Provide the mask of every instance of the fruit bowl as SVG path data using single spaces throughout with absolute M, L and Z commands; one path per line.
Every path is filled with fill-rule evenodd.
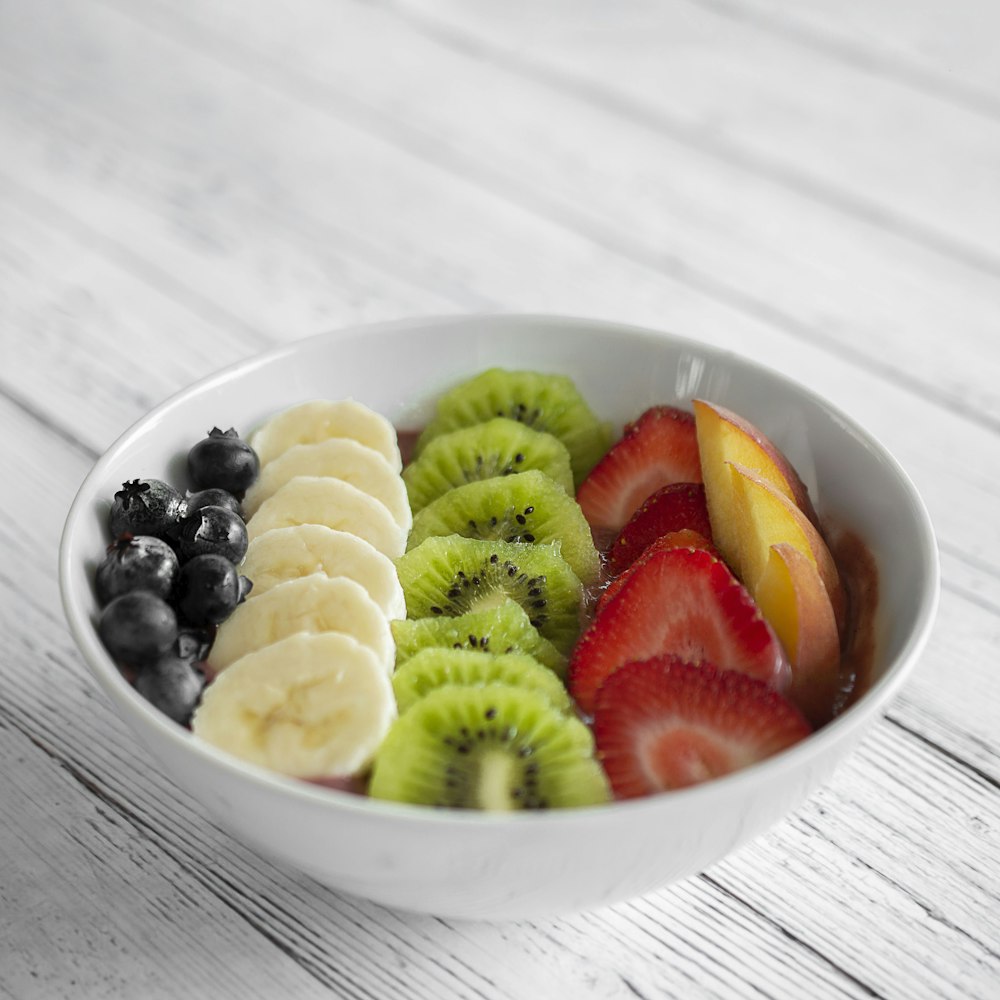
M 926 510 L 909 479 L 883 447 L 854 422 L 805 388 L 748 360 L 679 337 L 612 323 L 556 317 L 493 316 L 410 320 L 323 334 L 279 348 L 212 375 L 170 398 L 133 426 L 100 458 L 80 488 L 65 525 L 60 554 L 61 595 L 72 632 L 93 675 L 129 726 L 174 779 L 239 839 L 337 889 L 395 907 L 450 917 L 489 919 L 536 917 L 609 905 L 692 875 L 765 830 L 798 806 L 856 745 L 906 678 L 926 643 L 936 609 L 939 581 L 936 544 Z M 735 774 L 680 791 L 594 807 L 501 815 L 400 805 L 291 779 L 242 763 L 193 736 L 140 697 L 108 656 L 98 636 L 94 567 L 105 546 L 109 499 L 124 480 L 138 476 L 170 478 L 191 442 L 220 421 L 249 431 L 273 413 L 304 399 L 353 397 L 387 416 L 401 429 L 419 428 L 429 417 L 435 396 L 458 380 L 493 365 L 569 374 L 598 416 L 621 426 L 648 405 L 709 398 L 749 418 L 782 449 L 801 475 L 821 516 L 863 538 L 878 570 L 879 592 L 873 619 L 875 651 L 866 691 L 836 719 L 787 751 Z

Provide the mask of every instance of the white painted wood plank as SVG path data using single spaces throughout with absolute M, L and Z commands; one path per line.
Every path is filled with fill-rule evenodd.
M 996 124 L 975 113 L 923 95 L 895 81 L 878 79 L 837 61 L 816 57 L 815 51 L 682 0 L 630 0 L 610 6 L 597 0 L 550 3 L 465 4 L 447 0 L 382 0 L 390 6 L 453 38 L 456 45 L 474 46 L 482 58 L 495 59 L 573 91 L 585 90 L 592 98 L 652 123 L 669 133 L 838 206 L 995 272 L 998 263 L 994 233 L 1000 210 L 994 179 L 997 171 Z
M 760 29 L 776 33 L 873 74 L 887 76 L 995 119 L 1000 113 L 1000 71 L 994 41 L 1000 31 L 1000 12 L 991 0 L 882 0 L 878 3 L 842 3 L 835 0 L 799 0 L 793 5 L 777 0 L 688 0 L 731 17 L 747 20 Z
M 307 0 L 289 5 L 289 15 L 276 31 L 266 6 L 220 1 L 210 7 L 191 5 L 189 12 L 207 33 L 201 44 L 232 53 L 236 34 L 245 40 L 233 65 L 265 64 L 291 96 L 305 85 L 329 94 L 332 107 L 351 99 L 397 125 L 395 141 L 412 146 L 406 135 L 415 127 L 437 143 L 435 160 L 519 205 L 528 207 L 629 260 L 668 272 L 677 280 L 848 357 L 866 363 L 972 417 L 1000 429 L 1000 353 L 988 351 L 1000 319 L 1000 279 L 795 192 L 775 179 L 764 179 L 590 103 L 579 95 L 565 95 L 417 32 L 410 22 L 366 6 L 331 7 L 319 16 Z M 395 54 L 376 74 L 368 72 L 369 52 L 356 39 L 377 36 Z M 192 32 L 171 13 L 144 19 L 171 37 L 186 38 Z M 989 370 L 973 384 L 967 373 L 970 355 Z M 310 57 L 309 39 L 318 33 L 330 41 Z M 952 339 L 953 350 L 941 352 L 942 331 Z M 461 89 L 441 84 L 461 78 Z M 422 70 L 430 63 L 438 69 L 432 76 Z

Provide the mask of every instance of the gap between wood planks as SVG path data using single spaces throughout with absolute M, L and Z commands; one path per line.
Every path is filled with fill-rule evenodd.
M 994 121 L 1000 121 L 1000 102 L 996 94 L 922 65 L 918 60 L 884 48 L 872 45 L 860 37 L 834 34 L 825 26 L 821 28 L 812 24 L 793 6 L 775 12 L 750 0 L 737 3 L 732 0 L 683 0 L 695 6 L 701 7 L 720 16 L 752 25 L 758 29 L 788 40 L 873 75 L 905 85 L 924 95 L 951 102 L 957 107 L 981 115 Z M 941 3 L 943 13 L 947 16 L 946 5 Z

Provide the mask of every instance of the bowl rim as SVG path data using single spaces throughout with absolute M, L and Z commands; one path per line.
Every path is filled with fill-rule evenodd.
M 388 821 L 474 827 L 519 824 L 573 825 L 581 821 L 616 822 L 647 810 L 666 811 L 733 792 L 798 769 L 867 723 L 895 695 L 911 673 L 932 632 L 940 597 L 940 558 L 930 515 L 912 480 L 889 450 L 858 422 L 809 387 L 768 366 L 736 352 L 667 331 L 609 320 L 548 313 L 493 312 L 481 314 L 429 315 L 335 328 L 271 347 L 209 373 L 166 397 L 122 432 L 99 457 L 80 484 L 69 509 L 60 539 L 58 561 L 61 602 L 71 633 L 90 671 L 121 716 L 125 702 L 133 713 L 124 719 L 138 736 L 140 719 L 181 752 L 202 756 L 240 781 L 337 813 L 345 810 Z M 920 588 L 913 628 L 884 672 L 857 701 L 816 732 L 783 752 L 723 777 L 672 792 L 564 810 L 493 812 L 435 808 L 380 800 L 280 774 L 243 761 L 199 739 L 149 704 L 126 680 L 101 643 L 82 594 L 72 583 L 77 557 L 75 541 L 84 518 L 93 517 L 94 486 L 123 449 L 149 425 L 191 397 L 301 351 L 314 342 L 382 336 L 404 330 L 481 324 L 486 320 L 529 326 L 544 324 L 572 328 L 577 335 L 617 333 L 652 342 L 668 341 L 716 360 L 730 359 L 788 386 L 853 433 L 893 473 L 908 496 L 928 570 Z

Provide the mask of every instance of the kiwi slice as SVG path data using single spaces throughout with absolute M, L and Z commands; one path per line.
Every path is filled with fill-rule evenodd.
M 390 624 L 396 647 L 396 666 L 398 670 L 410 657 L 427 648 L 449 648 L 496 654 L 518 653 L 528 655 L 561 677 L 565 676 L 568 660 L 549 641 L 543 638 L 531 623 L 527 614 L 517 602 L 509 600 L 498 608 L 469 612 L 454 618 L 446 617 L 394 620 Z
M 468 612 L 499 607 L 508 599 L 516 600 L 528 614 L 531 624 L 561 652 L 568 653 L 579 633 L 583 585 L 553 544 L 510 543 L 497 540 L 466 539 L 456 534 L 443 537 L 430 537 L 398 559 L 396 564 L 409 618 L 454 617 Z
M 451 489 L 468 483 L 537 469 L 549 476 L 569 493 L 574 491 L 574 483 L 569 454 L 562 442 L 550 434 L 532 429 L 517 421 L 502 417 L 497 418 L 439 435 L 429 442 L 418 458 L 404 469 L 403 476 L 412 510 L 414 514 Z
M 484 480 L 456 487 L 427 506 L 415 517 L 408 541 L 408 549 L 415 548 L 428 537 L 456 534 L 468 538 L 499 539 L 511 542 L 541 543 L 558 542 L 562 556 L 585 585 L 596 583 L 601 571 L 601 560 L 594 545 L 590 527 L 576 501 L 543 472 L 532 470 L 516 476 Z
M 611 428 L 598 421 L 572 381 L 567 376 L 528 371 L 513 371 L 494 367 L 451 389 L 439 399 L 435 416 L 418 439 L 416 447 L 417 456 L 438 435 L 500 416 L 515 420 L 536 430 L 548 432 L 563 442 L 569 452 L 574 481 L 577 486 L 606 452 L 611 442 Z
M 427 694 L 396 720 L 376 755 L 369 790 L 371 797 L 442 807 L 500 811 L 585 806 L 606 802 L 610 797 L 606 777 L 595 758 L 592 734 L 582 722 L 557 710 L 543 694 L 497 683 L 480 687 L 447 685 Z
M 496 683 L 537 691 L 542 694 L 560 711 L 571 713 L 573 709 L 567 690 L 555 674 L 532 657 L 522 654 L 493 654 L 461 649 L 426 648 L 406 661 L 393 675 L 392 682 L 399 712 L 403 712 L 429 693 L 447 684 L 479 686 Z

